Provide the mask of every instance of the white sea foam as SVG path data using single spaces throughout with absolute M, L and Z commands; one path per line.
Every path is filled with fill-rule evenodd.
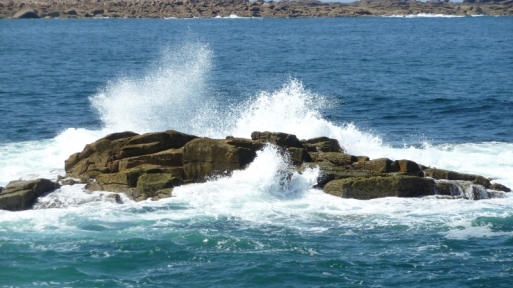
M 64 131 L 54 138 L 45 140 L 11 143 L 0 145 L 0 182 L 0 186 L 6 185 L 8 181 L 22 179 L 22 180 L 33 179 L 40 177 L 54 179 L 59 175 L 63 175 L 64 171 L 64 162 L 71 154 L 81 151 L 87 143 L 93 142 L 100 137 L 104 136 L 104 132 L 100 131 L 93 131 L 85 129 L 79 129 L 69 128 Z
M 163 51 L 159 61 L 150 67 L 142 78 L 134 77 L 124 77 L 111 82 L 99 93 L 90 98 L 93 107 L 98 111 L 105 128 L 110 131 L 130 130 L 138 133 L 167 130 L 171 127 L 181 131 L 190 131 L 195 122 L 190 115 L 200 115 L 207 112 L 209 103 L 204 102 L 209 99 L 201 98 L 206 94 L 205 80 L 210 70 L 212 53 L 208 46 L 193 42 L 188 42 L 174 52 L 170 49 Z
M 133 202 L 124 197 L 125 204 L 120 205 L 101 197 L 99 193 L 88 194 L 83 191 L 83 185 L 66 186 L 40 199 L 40 203 L 55 203 L 67 208 L 39 210 L 31 210 L 14 213 L 0 210 L 0 230 L 18 232 L 37 231 L 51 231 L 55 234 L 71 235 L 85 231 L 122 229 L 124 234 L 138 235 L 150 227 L 168 229 L 183 222 L 190 223 L 218 221 L 235 221 L 244 227 L 262 228 L 270 225 L 312 233 L 322 233 L 329 229 L 344 227 L 347 232 L 382 228 L 399 225 L 408 230 L 433 233 L 452 239 L 462 239 L 480 237 L 510 236 L 511 233 L 496 231 L 487 223 L 477 225 L 473 222 L 480 217 L 495 218 L 511 217 L 510 207 L 513 203 L 513 197 L 478 201 L 416 198 L 385 198 L 366 201 L 338 198 L 311 188 L 318 174 L 318 169 L 307 170 L 302 174 L 288 170 L 288 163 L 275 148 L 269 146 L 259 152 L 255 160 L 246 170 L 235 171 L 231 177 L 225 177 L 205 183 L 178 187 L 173 191 L 174 197 L 157 201 Z
M 383 17 L 396 18 L 460 18 L 465 17 L 467 16 L 457 15 L 438 14 L 422 13 L 417 13 L 419 14 L 400 15 L 383 16 Z

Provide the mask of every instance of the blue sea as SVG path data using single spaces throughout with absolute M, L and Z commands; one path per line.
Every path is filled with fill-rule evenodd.
M 82 19 L 18 20 L 0 19 L 0 187 L 14 179 L 54 178 L 64 174 L 64 160 L 88 144 L 110 133 L 129 130 L 140 133 L 173 129 L 201 136 L 223 138 L 228 135 L 249 138 L 253 131 L 277 131 L 295 134 L 301 139 L 323 136 L 336 138 L 348 153 L 376 158 L 410 159 L 427 166 L 483 175 L 513 188 L 513 17 L 422 17 L 400 18 L 373 17 L 367 18 L 305 19 Z M 32 210 L 20 212 L 0 211 L 0 287 L 397 287 L 513 287 L 513 194 L 501 199 L 472 200 L 435 198 L 383 198 L 366 201 L 338 198 L 313 188 L 319 170 L 312 169 L 283 180 L 288 163 L 273 147 L 265 147 L 247 169 L 209 182 L 175 188 L 172 198 L 155 201 L 132 202 L 122 194 L 124 204 L 110 203 L 107 192 L 86 192 L 83 185 L 65 186 L 39 199 Z

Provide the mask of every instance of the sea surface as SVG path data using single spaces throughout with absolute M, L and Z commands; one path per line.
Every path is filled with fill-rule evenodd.
M 409 159 L 428 166 L 484 175 L 513 188 L 513 17 L 441 17 L 304 19 L 100 19 L 0 20 L 0 187 L 12 180 L 64 176 L 64 159 L 108 133 L 129 130 L 140 133 L 173 129 L 201 136 L 221 138 L 230 135 L 249 138 L 252 131 L 278 131 L 296 134 L 300 139 L 321 136 L 336 138 L 349 153 L 374 158 Z M 264 149 L 247 169 L 210 182 L 175 188 L 173 198 L 135 203 L 123 196 L 124 205 L 110 202 L 106 192 L 85 193 L 82 185 L 66 186 L 38 200 L 34 210 L 19 212 L 0 211 L 0 287 L 339 287 L 513 287 L 513 197 L 475 201 L 429 197 L 408 199 L 386 198 L 365 201 L 337 198 L 312 188 L 319 170 L 312 169 L 287 179 L 281 174 L 288 164 L 272 146 Z

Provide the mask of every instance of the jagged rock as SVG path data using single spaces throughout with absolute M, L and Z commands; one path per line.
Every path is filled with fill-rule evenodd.
M 401 175 L 401 176 L 376 177 L 360 178 L 350 178 L 332 181 L 326 184 L 323 189 L 323 192 L 344 198 L 351 198 L 363 200 L 366 200 L 383 197 L 414 197 L 430 195 L 435 195 L 435 190 L 434 189 L 435 185 L 434 181 L 430 179 L 412 176 Z
M 436 179 L 455 180 L 459 180 L 470 181 L 476 184 L 482 185 L 486 188 L 490 188 L 491 186 L 490 180 L 489 180 L 482 176 L 478 175 L 458 173 L 458 172 L 447 170 L 432 168 L 423 170 L 426 176 Z
M 69 185 L 71 186 L 77 183 L 76 182 L 74 179 L 67 178 L 69 179 L 64 179 L 60 181 L 60 184 L 63 185 Z
M 312 162 L 314 161 L 311 156 L 306 150 L 302 148 L 291 147 L 287 149 L 289 157 L 293 166 L 299 166 L 303 164 L 301 163 L 308 162 Z
M 326 162 L 334 166 L 341 166 L 352 165 L 353 163 L 358 161 L 358 160 L 355 156 L 346 154 L 339 152 L 324 152 L 326 153 L 321 152 L 316 155 L 315 160 L 318 162 Z
M 105 196 L 105 200 L 111 202 L 113 202 L 119 204 L 123 204 L 123 202 L 120 195 L 116 193 L 114 194 L 110 194 Z
M 356 156 L 357 161 L 355 162 L 365 162 L 370 160 L 371 159 L 367 156 Z
M 422 165 L 406 159 L 393 161 L 387 158 L 382 158 L 371 160 L 366 156 L 355 156 L 344 153 L 337 140 L 323 137 L 299 141 L 295 135 L 291 134 L 271 132 L 252 132 L 251 139 L 237 138 L 231 136 L 221 139 L 200 138 L 170 130 L 165 132 L 150 133 L 139 135 L 132 132 L 114 133 L 86 146 L 82 152 L 73 154 L 66 160 L 65 167 L 68 177 L 92 179 L 85 188 L 89 190 L 124 192 L 131 199 L 139 201 L 151 198 L 155 200 L 171 196 L 173 188 L 185 184 L 203 182 L 212 177 L 230 175 L 234 170 L 243 169 L 255 159 L 257 151 L 269 144 L 276 145 L 281 153 L 288 156 L 290 163 L 301 173 L 307 168 L 320 168 L 320 173 L 317 182 L 317 187 L 324 187 L 324 192 L 347 198 L 366 199 L 391 196 L 408 197 L 437 194 L 452 196 L 463 189 L 467 199 L 478 199 L 487 197 L 478 184 L 491 188 L 488 179 L 478 175 L 462 174 L 446 170 L 426 169 L 428 176 L 438 179 L 470 180 L 472 185 L 464 189 L 459 186 L 437 183 L 436 188 L 432 178 L 423 178 Z M 495 189 L 508 189 L 496 184 Z
M 392 163 L 392 165 L 391 169 L 393 170 L 397 170 L 397 172 L 400 172 L 405 173 L 409 175 L 422 177 L 424 174 L 417 163 L 413 161 L 404 159 L 402 160 L 397 160 Z
M 30 7 L 25 7 L 13 15 L 12 19 L 23 19 L 36 18 L 40 18 L 36 12 L 35 10 Z
M 376 159 L 362 162 L 357 162 L 352 165 L 357 169 L 361 170 L 365 170 L 372 171 L 379 173 L 388 173 L 399 172 L 399 168 L 398 165 L 391 165 L 395 162 L 387 158 L 380 158 Z
M 126 132 L 122 132 L 114 133 L 110 134 L 102 138 L 110 141 L 114 141 L 122 139 L 129 138 L 136 136 L 140 135 L 139 134 L 129 131 L 124 131 Z
M 491 184 L 491 185 L 489 189 L 498 191 L 507 192 L 511 192 L 511 189 L 508 187 L 504 185 L 498 183 L 495 183 Z
M 188 142 L 184 147 L 183 161 L 186 180 L 190 180 L 196 182 L 204 182 L 208 176 L 226 175 L 234 170 L 243 169 L 247 164 L 251 163 L 256 156 L 256 149 L 247 148 L 247 142 L 240 146 L 235 146 L 233 140 L 216 140 L 208 138 L 200 138 Z
M 85 178 L 94 178 L 99 174 L 112 173 L 120 172 L 120 162 L 125 158 L 130 158 L 148 154 L 152 154 L 171 149 L 177 149 L 183 147 L 184 144 L 193 139 L 198 137 L 171 130 L 165 132 L 151 133 L 140 135 L 131 132 L 115 133 L 106 136 L 91 144 L 86 145 L 82 152 L 73 154 L 65 162 L 65 169 L 68 177 Z M 136 159 L 123 161 L 121 168 L 126 169 L 137 166 L 138 160 Z M 165 161 L 166 155 L 157 155 L 149 158 L 155 161 Z M 169 164 L 164 166 L 176 166 L 172 163 Z
M 318 138 L 314 138 L 306 140 L 302 140 L 303 146 L 310 152 L 342 152 L 344 151 L 340 145 L 339 144 L 338 140 L 329 138 L 327 137 L 316 137 Z
M 443 195 L 472 200 L 476 200 L 494 198 L 504 198 L 505 196 L 504 192 L 500 191 L 487 191 L 483 185 L 472 183 L 471 181 L 457 180 L 437 180 L 435 184 L 436 186 L 436 191 L 438 195 Z
M 346 167 L 338 167 L 334 166 L 329 163 L 325 162 L 316 162 L 314 163 L 304 163 L 299 170 L 303 171 L 307 168 L 319 168 L 320 170 L 319 175 L 317 179 L 317 183 L 316 187 L 322 188 L 331 181 L 336 180 L 349 178 L 360 177 L 367 177 L 373 175 L 373 173 L 368 171 L 356 170 L 347 169 Z
M 137 184 L 137 190 L 143 193 L 153 193 L 159 190 L 181 186 L 184 182 L 182 179 L 171 174 L 160 173 L 158 174 L 146 174 L 139 177 Z
M 119 161 L 119 171 L 123 171 L 139 166 L 147 164 L 162 166 L 167 167 L 179 166 L 183 166 L 183 147 L 178 149 L 171 149 L 156 153 L 152 154 L 144 155 L 133 157 L 123 159 Z
M 177 167 L 163 168 L 153 165 L 141 165 L 141 166 L 121 172 L 96 175 L 96 181 L 89 183 L 85 188 L 91 190 L 118 192 L 124 192 L 132 188 L 136 190 L 132 194 L 138 196 L 133 198 L 129 196 L 133 200 L 140 199 L 139 195 L 146 194 L 150 194 L 160 189 L 173 187 L 178 185 L 169 185 L 178 183 L 181 185 L 183 181 L 170 180 L 174 178 L 182 179 L 184 175 L 182 167 Z M 150 179 L 152 179 L 156 182 L 160 182 L 152 186 L 148 184 Z
M 151 3 L 144 1 L 129 1 L 129 3 L 115 2 L 107 3 L 103 1 L 81 1 L 75 9 L 56 1 L 29 1 L 32 8 L 42 12 L 37 16 L 54 17 L 61 17 L 65 16 L 69 18 L 82 17 L 105 17 L 157 18 L 175 17 L 179 18 L 228 16 L 233 13 L 241 17 L 282 17 L 286 18 L 303 17 L 355 17 L 405 15 L 412 15 L 423 13 L 454 15 L 513 15 L 512 0 L 469 0 L 464 3 L 450 3 L 446 0 L 431 0 L 426 2 L 410 0 L 405 1 L 399 0 L 384 0 L 356 1 L 352 3 L 324 3 L 309 1 L 281 1 L 277 3 L 259 3 L 248 3 L 244 1 L 214 1 L 209 3 L 202 1 L 178 1 L 170 0 Z M 21 9 L 26 7 L 24 3 L 17 5 L 9 4 L 0 2 L 0 7 L 4 6 L 0 11 L 0 18 L 12 17 L 14 7 Z M 63 15 L 55 16 L 45 16 L 44 11 L 60 11 Z M 67 10 L 74 10 L 78 14 L 74 15 L 62 13 Z
M 169 149 L 174 149 L 183 147 L 188 142 L 198 137 L 178 132 L 173 130 L 170 130 L 165 132 L 151 133 L 135 136 L 128 141 L 126 146 L 121 149 L 120 158 L 125 158 L 155 153 Z
M 0 192 L 0 209 L 14 211 L 19 211 L 29 209 L 33 204 L 36 198 L 47 192 L 60 188 L 59 184 L 47 179 L 39 178 L 39 179 L 27 181 L 18 180 L 9 182 L 7 186 Z
M 436 181 L 435 183 L 436 191 L 437 193 L 434 194 L 449 196 L 458 196 L 461 194 L 459 186 L 456 183 L 447 181 Z
M 155 192 L 153 197 L 152 200 L 154 200 L 154 201 L 166 198 L 172 197 L 172 194 L 173 188 L 165 188 L 167 189 L 162 189 Z
M 279 132 L 271 132 L 267 131 L 263 132 L 256 131 L 251 134 L 251 139 L 263 143 L 271 143 L 278 146 L 286 148 L 294 147 L 299 148 L 303 148 L 302 144 L 296 136 L 296 135 Z

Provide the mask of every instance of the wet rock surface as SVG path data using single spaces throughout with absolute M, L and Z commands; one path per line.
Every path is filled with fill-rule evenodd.
M 268 145 L 276 146 L 289 160 L 291 167 L 300 173 L 308 168 L 318 168 L 320 171 L 316 187 L 322 188 L 324 192 L 340 197 L 366 200 L 381 197 L 415 197 L 433 195 L 460 196 L 467 199 L 479 199 L 488 198 L 487 189 L 507 192 L 508 188 L 500 184 L 491 184 L 489 179 L 479 175 L 465 174 L 452 171 L 426 167 L 408 159 L 394 160 L 386 158 L 370 159 L 366 156 L 347 155 L 336 139 L 324 137 L 300 140 L 295 135 L 280 132 L 256 131 L 251 134 L 251 139 L 237 138 L 229 136 L 224 139 L 201 138 L 171 130 L 165 132 L 151 133 L 140 135 L 130 132 L 112 134 L 86 146 L 82 152 L 72 155 L 66 162 L 66 177 L 81 178 L 90 183 L 85 187 L 90 190 L 100 190 L 125 193 L 131 200 L 140 201 L 150 198 L 159 199 L 171 196 L 173 188 L 191 183 L 200 183 L 216 177 L 229 175 L 235 170 L 245 169 L 257 155 L 257 151 Z
M 59 188 L 59 184 L 50 180 L 42 178 L 28 181 L 18 180 L 9 182 L 7 186 L 3 189 L 0 189 L 0 210 L 19 211 L 31 208 L 37 198 L 45 193 L 52 191 Z
M 83 150 L 70 156 L 65 162 L 66 176 L 58 179 L 62 185 L 73 185 L 79 183 L 86 183 L 85 190 L 96 191 L 121 192 L 134 201 L 140 201 L 150 199 L 156 200 L 171 197 L 175 187 L 195 183 L 200 183 L 219 177 L 231 175 L 232 171 L 244 169 L 257 157 L 257 152 L 267 145 L 275 147 L 289 162 L 289 170 L 301 173 L 310 168 L 320 169 L 316 187 L 327 193 L 338 197 L 365 200 L 383 197 L 415 197 L 435 195 L 475 200 L 502 197 L 511 189 L 498 183 L 492 183 L 483 176 L 427 167 L 407 159 L 393 160 L 386 158 L 370 159 L 366 156 L 348 155 L 335 139 L 324 137 L 299 140 L 295 135 L 280 132 L 258 131 L 253 132 L 250 139 L 229 136 L 224 139 L 202 138 L 172 130 L 163 132 L 148 133 L 140 135 L 132 132 L 124 132 L 111 134 L 85 146 Z M 61 184 L 45 179 L 39 179 L 31 181 L 12 181 L 4 188 L 0 189 L 0 209 L 17 211 L 30 208 L 36 198 L 45 193 L 59 188 Z M 121 202 L 119 196 L 112 196 L 111 201 L 117 203 Z

